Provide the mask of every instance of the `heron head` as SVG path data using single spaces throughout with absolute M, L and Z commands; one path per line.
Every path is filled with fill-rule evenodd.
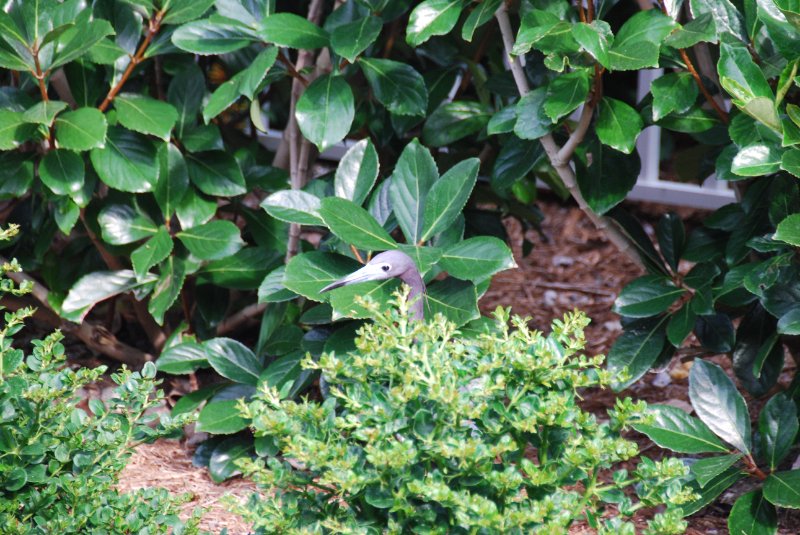
M 369 281 L 384 280 L 395 277 L 400 277 L 410 270 L 417 270 L 416 266 L 411 258 L 404 253 L 398 250 L 391 250 L 380 253 L 371 259 L 366 265 L 354 272 L 328 285 L 320 290 L 321 293 L 352 284 Z

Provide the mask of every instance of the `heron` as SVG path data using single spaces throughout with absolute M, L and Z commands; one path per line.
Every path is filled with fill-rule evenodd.
M 410 287 L 409 298 L 411 302 L 410 311 L 414 320 L 420 321 L 424 320 L 424 302 L 425 284 L 417 267 L 411 257 L 399 250 L 390 250 L 378 254 L 360 269 L 326 286 L 319 291 L 321 293 L 345 286 L 368 281 L 386 280 L 392 278 L 398 278 Z

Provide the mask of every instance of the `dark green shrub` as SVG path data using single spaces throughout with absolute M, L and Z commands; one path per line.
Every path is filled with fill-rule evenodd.
M 66 365 L 61 334 L 57 332 L 41 340 L 34 340 L 30 355 L 12 346 L 14 336 L 23 326 L 23 321 L 34 313 L 31 308 L 5 314 L 0 336 L 0 530 L 4 534 L 13 534 L 197 533 L 197 515 L 186 525 L 178 517 L 180 499 L 161 489 L 144 489 L 123 495 L 114 488 L 118 477 L 136 444 L 175 432 L 185 420 L 165 420 L 151 427 L 157 415 L 147 413 L 164 394 L 156 391 L 155 366 L 150 362 L 139 372 L 122 371 L 111 376 L 118 385 L 112 398 L 105 403 L 95 398 L 89 401 L 90 413 L 78 407 L 77 389 L 101 377 L 105 367 L 73 370 Z M 20 268 L 13 263 L 2 266 L 2 293 L 25 294 L 5 279 L 5 274 Z
M 667 506 L 649 522 L 647 533 L 681 533 L 685 528 L 679 505 L 693 498 L 679 483 L 689 470 L 676 458 L 655 462 L 644 457 L 632 471 L 615 468 L 639 455 L 638 446 L 619 434 L 633 422 L 642 421 L 646 405 L 622 399 L 603 421 L 579 409 L 577 392 L 584 387 L 608 385 L 612 376 L 600 368 L 602 357 L 589 358 L 581 354 L 586 316 L 576 312 L 554 322 L 550 336 L 529 330 L 523 318 L 509 319 L 508 312 L 498 308 L 494 321 L 480 321 L 460 331 L 441 315 L 426 323 L 410 321 L 402 294 L 393 308 L 380 314 L 377 303 L 364 303 L 376 320 L 359 331 L 356 351 L 324 354 L 317 362 L 308 356 L 303 363 L 304 368 L 321 370 L 330 383 L 331 397 L 322 403 L 287 401 L 275 387 L 262 387 L 252 402 L 240 405 L 258 437 L 273 441 L 285 458 L 239 462 L 263 490 L 237 509 L 246 519 L 255 523 L 256 533 L 310 532 L 388 533 L 564 533 L 574 521 L 584 519 L 604 533 L 633 533 L 633 524 L 626 519 L 638 510 Z M 612 517 L 600 518 L 607 509 Z

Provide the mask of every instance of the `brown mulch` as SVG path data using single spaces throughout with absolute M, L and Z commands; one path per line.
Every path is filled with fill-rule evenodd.
M 532 326 L 547 332 L 552 319 L 576 308 L 586 311 L 592 321 L 586 332 L 588 354 L 607 353 L 614 340 L 622 331 L 618 316 L 610 311 L 617 294 L 626 283 L 641 274 L 639 269 L 606 240 L 578 208 L 551 201 L 540 204 L 545 216 L 541 236 L 535 231 L 528 231 L 527 238 L 534 243 L 534 250 L 525 258 L 521 255 L 522 231 L 518 222 L 511 220 L 506 222 L 519 268 L 498 274 L 481 302 L 482 313 L 487 314 L 499 306 L 512 306 L 512 313 L 530 317 Z M 162 442 L 155 445 L 140 447 L 122 477 L 121 488 L 128 489 L 149 486 L 163 486 L 175 492 L 191 492 L 196 498 L 186 506 L 188 511 L 197 506 L 208 508 L 201 527 L 216 534 L 225 526 L 232 535 L 246 534 L 248 528 L 220 502 L 221 497 L 228 493 L 244 498 L 254 489 L 252 483 L 237 478 L 218 486 L 209 479 L 206 469 L 192 467 L 190 458 L 192 452 L 175 442 Z M 654 386 L 652 373 L 623 394 L 651 402 L 669 403 L 688 408 L 687 381 L 688 369 L 675 360 L 665 379 L 669 383 L 660 387 Z M 712 505 L 690 519 L 689 535 L 727 534 L 727 515 L 731 502 L 726 505 Z M 645 230 L 652 235 L 659 216 L 669 210 L 676 211 L 691 224 L 699 222 L 704 212 L 643 203 L 628 205 L 644 223 Z M 608 391 L 587 392 L 585 408 L 599 414 L 613 406 L 616 395 Z M 664 453 L 641 437 L 634 437 L 648 456 L 659 457 Z M 576 534 L 593 533 L 591 529 L 578 525 L 569 532 Z M 728 368 L 727 359 L 714 358 Z M 644 527 L 644 519 L 637 519 L 637 523 Z

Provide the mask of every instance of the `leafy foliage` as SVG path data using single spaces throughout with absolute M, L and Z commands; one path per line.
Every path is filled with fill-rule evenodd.
M 362 303 L 376 319 L 360 329 L 355 351 L 326 353 L 318 360 L 305 358 L 302 367 L 321 370 L 329 382 L 331 395 L 324 403 L 287 401 L 277 387 L 262 386 L 252 402 L 239 404 L 258 437 L 276 443 L 285 458 L 239 462 L 246 474 L 252 475 L 263 492 L 237 508 L 259 533 L 274 533 L 303 528 L 353 532 L 370 529 L 398 531 L 447 529 L 463 534 L 478 529 L 494 532 L 564 532 L 573 521 L 583 518 L 606 534 L 626 532 L 634 527 L 626 518 L 638 510 L 664 504 L 668 507 L 650 522 L 647 533 L 681 533 L 685 527 L 678 507 L 693 497 L 679 485 L 688 469 L 672 458 L 656 462 L 645 458 L 631 471 L 613 468 L 639 454 L 637 446 L 619 434 L 644 414 L 645 405 L 621 399 L 603 424 L 577 405 L 577 389 L 608 384 L 611 374 L 598 368 L 603 358 L 580 355 L 584 342 L 582 331 L 589 319 L 577 312 L 554 322 L 550 336 L 528 329 L 524 318 L 509 319 L 508 312 L 498 308 L 494 320 L 478 320 L 460 331 L 440 314 L 426 324 L 409 319 L 405 295 L 399 292 L 394 307 L 381 313 L 376 302 Z M 620 513 L 609 518 L 600 515 L 613 502 Z

